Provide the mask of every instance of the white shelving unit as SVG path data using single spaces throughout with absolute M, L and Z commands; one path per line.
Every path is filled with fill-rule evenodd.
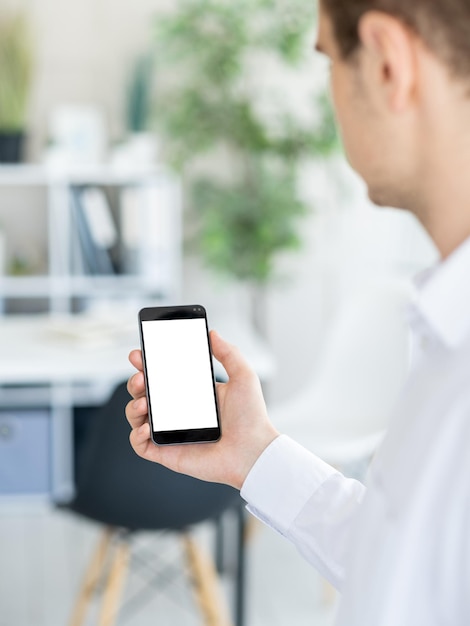
M 15 421 L 15 410 L 43 408 L 49 410 L 48 449 L 50 485 L 44 499 L 68 500 L 73 492 L 73 407 L 80 404 L 98 404 L 104 401 L 115 384 L 125 379 L 132 372 L 127 357 L 129 350 L 138 345 L 136 313 L 139 306 L 151 303 L 179 302 L 181 287 L 181 202 L 179 181 L 164 168 L 117 170 L 106 166 L 63 171 L 52 170 L 39 166 L 0 166 L 0 216 L 3 191 L 35 194 L 40 187 L 46 194 L 44 233 L 46 237 L 46 271 L 39 275 L 21 276 L 0 276 L 0 304 L 8 314 L 0 315 L 0 447 L 9 445 L 8 437 L 23 437 L 21 445 L 14 443 L 26 457 L 18 460 L 19 472 L 27 464 L 28 446 L 33 444 L 21 424 L 21 416 Z M 93 274 L 84 264 L 77 264 L 78 255 L 84 255 L 78 236 L 71 191 L 75 188 L 112 188 L 117 198 L 130 189 L 137 190 L 133 204 L 127 208 L 127 221 L 132 227 L 137 262 L 130 271 L 119 271 L 104 275 Z M 9 303 L 40 300 L 45 311 L 40 314 L 15 314 Z M 0 450 L 0 476 L 12 469 L 3 465 Z M 12 499 L 0 489 L 0 501 Z M 3 230 L 7 248 L 9 243 L 8 228 Z M 119 207 L 113 206 L 113 216 L 119 218 Z M 116 224 L 119 237 L 123 238 L 122 225 Z M 160 224 L 165 231 L 157 232 Z
M 165 302 L 174 302 L 179 299 L 181 288 L 181 206 L 180 189 L 177 179 L 163 168 L 141 169 L 121 171 L 106 166 L 63 171 L 52 170 L 39 166 L 0 166 L 0 203 L 2 189 L 6 187 L 22 189 L 29 187 L 44 187 L 47 195 L 47 232 L 48 270 L 46 275 L 34 276 L 0 276 L 0 298 L 47 298 L 50 312 L 71 312 L 72 298 L 79 297 L 92 299 L 107 297 L 145 296 Z M 166 206 L 160 207 L 136 206 L 136 222 L 142 219 L 144 212 L 165 210 L 165 246 L 164 255 L 165 277 L 158 276 L 158 268 L 149 266 L 155 260 L 150 258 L 146 266 L 145 254 L 149 251 L 143 245 L 140 272 L 131 274 L 121 273 L 113 275 L 92 275 L 78 272 L 73 266 L 72 248 L 78 246 L 78 235 L 75 228 L 71 203 L 71 190 L 75 187 L 88 187 L 113 188 L 124 191 L 130 189 L 155 190 L 157 199 L 159 189 Z M 140 224 L 141 235 L 158 238 L 159 233 L 145 233 L 145 224 Z M 5 235 L 8 245 L 8 231 Z

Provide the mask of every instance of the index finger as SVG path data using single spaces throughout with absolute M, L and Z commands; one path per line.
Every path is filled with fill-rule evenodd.
M 143 369 L 143 365 L 142 354 L 141 350 L 137 349 L 131 351 L 128 358 L 131 363 L 137 370 L 142 371 Z

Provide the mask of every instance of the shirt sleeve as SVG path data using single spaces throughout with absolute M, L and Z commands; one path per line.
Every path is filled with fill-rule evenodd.
M 253 515 L 291 541 L 305 558 L 313 565 L 337 588 L 341 588 L 344 576 L 344 565 L 349 546 L 349 537 L 354 516 L 365 492 L 365 487 L 356 480 L 346 478 L 335 469 L 286 436 L 282 435 L 269 445 L 252 468 L 243 485 L 241 495 L 248 504 L 248 509 Z

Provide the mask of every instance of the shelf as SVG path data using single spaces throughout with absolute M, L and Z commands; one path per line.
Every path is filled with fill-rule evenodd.
M 34 165 L 2 165 L 0 168 L 0 186 L 35 186 L 46 185 L 48 182 L 47 172 L 41 167 Z
M 120 168 L 107 165 L 85 166 L 70 168 L 55 168 L 32 164 L 23 164 L 19 165 L 0 165 L 0 186 L 36 186 L 57 184 L 78 185 L 126 185 L 143 184 L 147 181 L 154 182 L 156 177 L 174 178 L 171 172 L 161 166 L 150 167 Z
M 0 298 L 28 298 L 49 297 L 51 286 L 51 278 L 47 276 L 21 277 L 10 277 L 0 276 Z
M 121 295 L 125 294 L 134 295 L 142 293 L 146 295 L 151 294 L 156 297 L 165 298 L 166 289 L 153 278 L 141 276 L 123 275 L 114 275 L 112 276 L 66 276 L 62 277 L 44 276 L 16 277 L 0 277 L 0 298 L 48 298 L 52 295 L 56 297 L 97 296 Z
M 73 309 L 64 301 L 77 297 L 89 298 L 150 296 L 157 300 L 175 300 L 180 289 L 181 241 L 181 202 L 179 181 L 171 172 L 162 167 L 117 168 L 109 165 L 87 166 L 60 169 L 31 164 L 16 165 L 0 165 L 0 189 L 7 187 L 21 188 L 44 186 L 47 192 L 47 240 L 48 274 L 35 276 L 0 276 L 0 309 L 3 299 L 48 299 L 50 311 Z M 110 234 L 105 220 L 126 221 L 126 230 L 115 230 L 121 240 L 113 244 L 120 254 L 132 256 L 132 263 L 138 268 L 139 274 L 80 274 L 92 264 L 91 270 L 102 271 L 101 261 L 110 260 L 108 247 L 100 242 L 99 237 Z M 115 208 L 100 209 L 99 202 L 87 206 L 88 214 L 80 206 L 82 221 L 78 224 L 76 217 L 77 206 L 71 200 L 71 188 L 75 185 L 92 187 L 121 186 L 119 200 L 115 200 Z M 118 205 L 123 197 L 128 204 Z

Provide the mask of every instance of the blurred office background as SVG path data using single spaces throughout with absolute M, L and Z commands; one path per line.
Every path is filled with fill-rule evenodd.
M 312 52 L 315 29 L 314 9 L 299 0 L 245 3 L 155 0 L 81 0 L 3 0 L 0 16 L 0 228 L 0 502 L 0 626 L 60 626 L 66 623 L 100 525 L 57 510 L 52 502 L 67 502 L 74 490 L 73 456 L 77 440 L 87 435 L 79 414 L 105 404 L 114 388 L 132 372 L 125 356 L 138 340 L 135 321 L 137 308 L 156 303 L 200 303 L 206 305 L 211 325 L 241 347 L 261 377 L 272 414 L 278 425 L 348 472 L 361 477 L 406 374 L 408 344 L 403 312 L 411 292 L 411 277 L 437 260 L 434 248 L 415 220 L 407 213 L 370 206 L 365 188 L 345 162 L 334 128 L 327 94 L 328 64 Z M 245 625 L 331 623 L 335 605 L 331 593 L 294 551 L 269 530 L 248 525 Z M 181 613 L 177 602 L 163 596 L 128 623 L 201 624 L 196 603 Z M 202 525 L 196 533 L 201 543 L 211 548 L 210 529 Z M 231 576 L 221 578 L 229 596 L 233 592 Z

